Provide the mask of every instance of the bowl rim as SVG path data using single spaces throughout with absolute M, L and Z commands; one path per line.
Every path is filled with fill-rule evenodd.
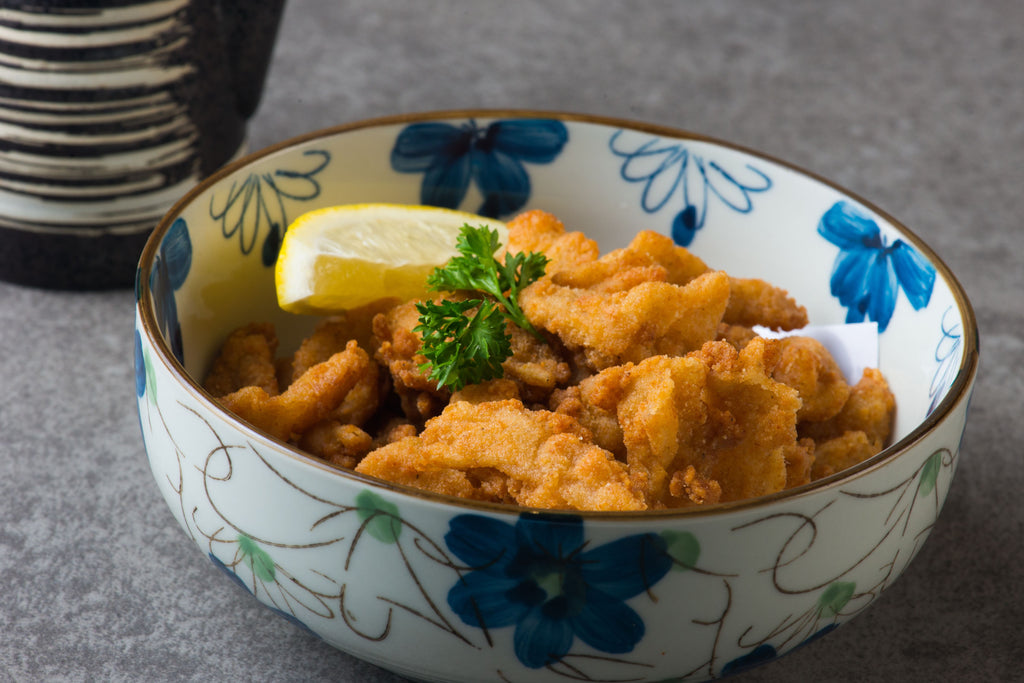
M 557 110 L 506 108 L 465 108 L 428 110 L 359 119 L 294 136 L 249 153 L 225 165 L 192 187 L 169 209 L 149 235 L 138 262 L 135 287 L 136 308 L 143 329 L 160 361 L 186 392 L 254 440 L 314 468 L 364 485 L 459 508 L 515 516 L 524 514 L 562 515 L 599 520 L 619 519 L 634 522 L 645 519 L 688 518 L 766 507 L 778 502 L 806 497 L 850 482 L 880 468 L 910 449 L 948 418 L 961 401 L 967 400 L 979 367 L 979 334 L 974 310 L 959 280 L 934 250 L 904 224 L 874 204 L 833 181 L 797 165 L 749 147 L 669 125 L 587 113 Z M 391 482 L 336 466 L 272 437 L 229 412 L 191 376 L 177 360 L 159 329 L 149 294 L 150 274 L 158 247 L 173 223 L 196 197 L 231 174 L 263 158 L 314 140 L 365 129 L 435 120 L 462 118 L 493 118 L 548 119 L 605 126 L 712 144 L 773 163 L 831 188 L 866 207 L 894 227 L 929 259 L 949 286 L 963 321 L 963 354 L 954 379 L 945 397 L 913 430 L 872 457 L 842 471 L 798 487 L 748 499 L 666 510 L 612 511 L 553 510 L 466 499 Z

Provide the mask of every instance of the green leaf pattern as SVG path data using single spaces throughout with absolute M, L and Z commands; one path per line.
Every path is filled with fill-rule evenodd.
M 840 615 L 842 611 L 854 594 L 856 586 L 855 582 L 845 582 L 837 581 L 828 586 L 819 598 L 817 606 L 819 615 L 826 617 L 834 617 Z
M 918 488 L 919 496 L 925 496 L 929 494 L 934 490 L 939 473 L 942 467 L 942 451 L 935 451 L 925 463 L 921 470 L 919 487 Z
M 269 554 L 264 550 L 252 539 L 244 534 L 240 534 L 238 538 L 239 548 L 245 562 L 252 570 L 257 578 L 268 583 L 275 581 L 275 566 L 273 561 Z
M 386 501 L 380 496 L 369 490 L 364 490 L 356 498 L 357 509 L 359 517 L 364 523 L 366 532 L 376 539 L 387 544 L 396 543 L 402 531 L 401 518 L 397 506 Z
M 665 531 L 661 535 L 667 546 L 667 553 L 674 559 L 673 570 L 678 571 L 686 571 L 696 566 L 700 553 L 700 544 L 694 534 L 687 532 Z

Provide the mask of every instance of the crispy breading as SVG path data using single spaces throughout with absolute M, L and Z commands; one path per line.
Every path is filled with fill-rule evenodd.
M 405 438 L 414 437 L 418 432 L 418 428 L 403 417 L 390 417 L 377 431 L 374 437 L 372 449 L 378 448 Z
M 625 247 L 600 256 L 596 242 L 543 211 L 529 211 L 509 221 L 508 252 L 542 251 L 551 259 L 545 275 L 520 292 L 519 303 L 544 340 L 508 322 L 512 353 L 502 364 L 503 377 L 451 391 L 438 387 L 423 369 L 416 302 L 382 301 L 323 320 L 293 354 L 275 358 L 278 342 L 272 325 L 252 324 L 232 332 L 212 365 L 204 386 L 241 419 L 328 462 L 405 485 L 472 499 L 541 508 L 592 510 L 638 510 L 715 504 L 773 493 L 837 473 L 880 451 L 889 439 L 895 407 L 894 397 L 879 370 L 870 370 L 851 388 L 826 348 L 810 337 L 760 338 L 752 327 L 791 329 L 806 324 L 806 312 L 785 291 L 759 280 L 738 278 L 709 268 L 702 260 L 661 233 L 642 231 Z M 467 293 L 443 293 L 436 299 L 463 299 Z
M 756 339 L 738 353 L 726 342 L 708 342 L 697 355 L 711 368 L 708 377 L 710 423 L 705 428 L 705 442 L 710 446 L 712 455 L 702 466 L 696 465 L 699 472 L 720 482 L 723 490 L 722 500 L 740 500 L 781 490 L 787 486 L 787 461 L 797 459 L 796 450 L 803 446 L 797 441 L 796 418 L 801 402 L 796 391 L 772 379 L 766 371 L 779 347 L 770 340 Z
M 752 328 L 725 323 L 721 323 L 718 328 L 715 340 L 728 342 L 738 350 L 742 350 L 748 343 L 759 336 Z
M 848 468 L 880 452 L 885 446 L 890 436 L 895 408 L 895 399 L 882 373 L 876 369 L 868 368 L 864 372 L 860 380 L 852 387 L 847 401 L 836 415 L 828 420 L 819 422 L 801 422 L 798 427 L 801 436 L 815 441 L 815 457 L 811 472 L 812 479 L 820 479 Z
M 801 336 L 789 336 L 779 340 L 780 351 L 770 371 L 773 378 L 797 390 L 803 403 L 798 414 L 798 420 L 821 421 L 835 417 L 844 406 L 850 394 L 850 388 L 833 356 L 822 343 L 813 338 Z
M 553 410 L 573 417 L 589 430 L 595 443 L 615 455 L 619 459 L 625 462 L 626 452 L 622 428 L 619 423 L 616 408 L 625 392 L 621 376 L 623 371 L 615 367 L 587 378 L 575 385 L 555 393 L 552 397 L 551 404 Z
M 326 318 L 318 323 L 313 332 L 303 340 L 291 359 L 291 377 L 300 377 L 311 367 L 324 361 L 345 348 L 349 341 L 356 340 L 362 348 L 366 348 L 358 338 L 368 338 L 370 321 L 366 317 L 378 307 L 375 303 L 350 316 L 346 314 Z M 382 392 L 380 373 L 377 364 L 370 364 L 366 373 L 331 416 L 335 421 L 345 424 L 362 426 L 377 412 L 380 405 Z
M 277 395 L 279 388 L 275 358 L 278 345 L 278 340 L 274 326 L 269 323 L 251 323 L 235 330 L 227 337 L 204 380 L 204 388 L 215 397 L 220 397 L 249 386 L 257 386 L 270 395 Z
M 693 465 L 688 465 L 682 470 L 678 470 L 672 474 L 669 486 L 670 495 L 675 499 L 691 501 L 699 505 L 716 503 L 720 501 L 722 492 L 720 483 L 715 480 L 701 476 Z
M 355 467 L 364 455 L 373 449 L 373 438 L 366 432 L 353 424 L 344 424 L 332 419 L 327 419 L 316 424 L 299 436 L 297 444 L 300 448 L 337 466 L 351 469 Z
M 731 295 L 728 307 L 723 317 L 725 323 L 750 327 L 758 325 L 777 330 L 794 330 L 808 325 L 808 316 L 805 308 L 794 301 L 785 290 L 758 279 L 730 277 Z
M 620 383 L 622 397 L 613 408 L 622 431 L 628 469 L 634 490 L 642 494 L 649 507 L 674 507 L 695 501 L 673 497 L 671 482 L 674 473 L 691 466 L 705 479 L 716 479 L 705 471 L 703 460 L 705 428 L 712 420 L 706 394 L 708 369 L 699 358 L 678 356 L 654 356 L 632 366 L 628 365 L 606 371 Z M 676 492 L 689 493 L 677 487 Z M 610 398 L 615 392 L 609 392 L 605 395 Z M 610 408 L 607 404 L 598 407 Z
M 880 449 L 877 443 L 871 441 L 866 432 L 857 430 L 846 432 L 836 437 L 819 442 L 815 448 L 815 458 L 811 470 L 811 477 L 815 480 L 826 477 L 848 468 L 878 453 Z
M 653 231 L 639 231 L 630 243 L 628 249 L 643 254 L 666 270 L 667 280 L 676 284 L 685 284 L 702 274 L 711 270 L 701 259 L 684 247 L 678 245 L 669 237 Z
M 748 327 L 760 325 L 773 329 L 791 330 L 804 327 L 808 321 L 806 309 L 795 302 L 786 291 L 761 280 L 730 276 L 730 300 L 723 319 L 726 323 Z M 682 246 L 677 245 L 667 236 L 651 231 L 641 231 L 634 238 L 626 250 L 643 254 L 655 264 L 665 269 L 667 282 L 683 285 L 711 269 L 701 259 Z
M 785 488 L 789 489 L 809 483 L 813 480 L 813 466 L 816 462 L 817 454 L 816 445 L 814 441 L 808 438 L 798 438 L 797 442 L 791 446 L 787 446 L 783 453 L 786 465 L 786 484 Z
M 533 210 L 519 214 L 507 223 L 509 238 L 505 250 L 510 253 L 527 252 L 543 252 L 550 259 L 545 272 L 547 277 L 563 269 L 596 260 L 601 255 L 596 241 L 587 237 L 581 232 L 567 232 L 563 223 L 552 214 L 539 210 Z
M 513 381 L 518 385 L 518 397 L 528 403 L 545 403 L 556 387 L 565 386 L 571 378 L 571 369 L 569 363 L 563 359 L 552 345 L 542 342 L 532 334 L 510 322 L 506 326 L 506 333 L 509 335 L 512 355 L 502 363 L 503 376 Z
M 866 368 L 861 378 L 851 389 L 848 399 L 839 412 L 831 419 L 819 422 L 801 422 L 800 427 L 800 435 L 813 439 L 820 444 L 825 441 L 839 437 L 850 431 L 862 431 L 877 450 L 881 450 L 890 437 L 895 409 L 895 399 L 882 373 L 874 368 Z
M 348 341 L 353 339 L 348 322 L 344 316 L 332 316 L 319 321 L 311 334 L 302 340 L 299 347 L 292 356 L 291 365 L 293 377 L 297 378 L 303 374 L 311 367 L 325 360 L 335 353 L 344 349 Z
M 868 367 L 857 383 L 851 388 L 849 397 L 840 412 L 832 418 L 821 422 L 800 422 L 800 435 L 814 440 L 814 463 L 811 468 L 811 479 L 818 479 L 832 475 L 848 468 L 881 452 L 884 448 L 892 431 L 892 422 L 896 407 L 896 401 L 888 384 L 880 371 Z
M 374 340 L 374 358 L 386 368 L 390 375 L 394 391 L 400 399 L 404 415 L 414 422 L 420 423 L 440 413 L 450 398 L 450 391 L 440 387 L 419 367 L 428 360 L 419 353 L 422 338 L 413 330 L 419 323 L 419 313 L 416 308 L 416 301 L 408 301 L 394 306 L 373 318 L 372 325 Z
M 609 293 L 560 286 L 549 280 L 536 281 L 522 291 L 520 297 L 521 306 L 531 323 L 556 335 L 569 351 L 582 351 L 588 365 L 596 371 L 628 362 L 636 362 L 653 355 L 680 355 L 700 347 L 702 343 L 714 337 L 729 298 L 728 277 L 723 273 L 713 271 L 699 276 L 684 286 L 661 282 L 643 282 L 628 290 Z
M 666 268 L 652 261 L 646 254 L 627 248 L 611 251 L 599 259 L 555 272 L 550 278 L 557 286 L 578 289 L 585 289 L 595 293 L 609 293 L 626 291 L 644 282 L 669 282 Z
M 632 492 L 624 466 L 610 454 L 589 441 L 589 433 L 570 417 L 543 410 L 528 410 L 517 399 L 473 404 L 462 401 L 450 404 L 441 415 L 428 421 L 419 436 L 400 440 L 369 453 L 356 468 L 358 472 L 445 494 L 502 502 L 508 498 L 523 506 L 557 509 L 600 510 L 634 510 L 644 508 L 641 499 Z
M 600 438 L 594 440 L 612 453 L 624 452 L 634 490 L 643 495 L 649 507 L 669 507 L 731 500 L 769 493 L 807 482 L 813 443 L 797 441 L 796 414 L 801 403 L 796 391 L 772 379 L 765 370 L 778 352 L 777 343 L 757 338 L 740 353 L 726 342 L 707 342 L 699 351 L 683 356 L 653 356 L 638 363 L 612 367 L 582 382 L 577 389 L 559 393 L 557 410 L 574 416 Z
M 259 386 L 248 386 L 219 398 L 222 405 L 231 412 L 274 437 L 286 441 L 304 432 L 330 415 L 342 402 L 348 393 L 370 370 L 371 362 L 367 354 L 352 340 L 343 351 L 335 354 L 327 360 L 312 367 L 280 394 L 272 396 Z
M 462 389 L 452 392 L 451 402 L 466 401 L 474 404 L 500 400 L 521 399 L 518 385 L 514 380 L 503 378 L 498 378 L 475 384 L 466 385 Z

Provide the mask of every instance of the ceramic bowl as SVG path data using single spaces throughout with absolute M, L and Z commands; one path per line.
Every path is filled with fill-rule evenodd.
M 355 123 L 313 133 L 257 153 L 215 174 L 182 199 L 157 228 L 142 254 L 137 280 L 136 375 L 140 423 L 155 482 L 183 530 L 233 583 L 288 620 L 350 654 L 409 677 L 441 681 L 701 680 L 720 677 L 768 661 L 827 633 L 866 609 L 906 568 L 934 526 L 953 477 L 978 362 L 977 330 L 970 304 L 953 275 L 924 242 L 881 210 L 827 181 L 780 161 L 731 144 L 664 127 L 577 115 L 508 111 L 461 111 L 402 116 Z M 523 209 L 544 208 L 597 239 L 603 250 L 624 246 L 638 229 L 660 230 L 730 274 L 762 278 L 789 290 L 816 323 L 876 322 L 880 364 L 898 404 L 893 443 L 880 454 L 844 473 L 781 494 L 698 509 L 624 514 L 546 512 L 470 502 L 412 490 L 333 468 L 242 423 L 217 405 L 199 384 L 220 343 L 235 326 L 260 319 L 277 323 L 285 349 L 311 330 L 313 321 L 277 310 L 272 269 L 285 226 L 302 212 L 333 204 L 374 201 L 438 204 L 505 219 Z

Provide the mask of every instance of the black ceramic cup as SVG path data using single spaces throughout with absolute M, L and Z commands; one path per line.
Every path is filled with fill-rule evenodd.
M 60 289 L 99 289 L 131 286 L 139 255 L 150 231 L 174 202 L 199 180 L 245 151 L 247 121 L 258 105 L 285 0 L 0 0 L 0 279 L 24 285 Z

